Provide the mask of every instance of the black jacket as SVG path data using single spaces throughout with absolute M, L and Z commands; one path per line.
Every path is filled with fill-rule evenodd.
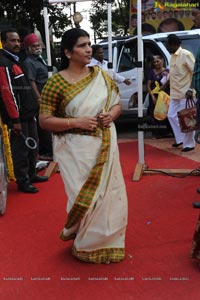
M 2 118 L 2 122 L 12 127 L 12 123 L 18 123 L 31 118 L 37 115 L 39 106 L 37 99 L 27 75 L 25 68 L 22 63 L 16 61 L 12 55 L 5 51 L 1 49 L 0 52 L 0 113 Z

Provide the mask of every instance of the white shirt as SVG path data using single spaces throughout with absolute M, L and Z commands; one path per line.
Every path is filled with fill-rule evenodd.
M 125 81 L 125 77 L 121 76 L 115 72 L 114 71 L 113 69 L 108 69 L 108 62 L 105 60 L 104 59 L 102 63 L 94 58 L 92 58 L 90 64 L 88 64 L 88 66 L 92 66 L 97 65 L 107 72 L 108 72 L 108 73 L 113 80 L 118 83 L 123 83 Z

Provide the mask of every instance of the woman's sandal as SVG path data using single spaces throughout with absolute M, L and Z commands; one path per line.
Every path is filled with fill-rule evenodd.
M 64 235 L 62 230 L 60 234 L 60 239 L 64 241 L 73 240 L 76 238 L 76 233 L 73 233 L 67 236 Z

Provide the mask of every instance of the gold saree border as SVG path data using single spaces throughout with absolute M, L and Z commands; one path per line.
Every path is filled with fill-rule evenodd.
M 96 264 L 105 263 L 119 262 L 125 259 L 125 249 L 123 248 L 105 248 L 99 249 L 92 251 L 78 251 L 75 246 L 73 246 L 72 251 L 72 255 L 74 256 L 78 259 L 85 262 L 96 263 Z
M 42 91 L 40 107 L 40 113 L 48 114 L 63 118 L 67 117 L 65 111 L 66 105 L 88 85 L 97 75 L 100 69 L 96 66 L 91 67 L 91 73 L 87 76 L 78 82 L 74 84 L 68 83 L 60 73 L 56 73 L 50 77 Z
M 109 152 L 110 146 L 110 130 L 109 128 L 105 128 L 102 132 L 102 143 L 99 155 L 97 159 L 97 163 L 95 164 L 91 170 L 89 175 L 86 181 L 83 185 L 68 215 L 68 217 L 67 221 L 64 228 L 68 229 L 77 223 L 80 222 L 89 208 L 93 199 L 100 182 L 104 164 L 108 159 Z

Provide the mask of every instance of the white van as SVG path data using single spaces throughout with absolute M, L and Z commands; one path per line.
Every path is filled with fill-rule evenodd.
M 127 78 L 131 79 L 132 83 L 128 86 L 123 83 L 119 84 L 119 88 L 121 96 L 122 106 L 122 117 L 124 116 L 131 115 L 131 117 L 138 117 L 138 106 L 137 95 L 138 89 L 137 66 L 138 59 L 137 50 L 137 37 L 129 38 L 125 37 L 118 40 L 112 40 L 113 58 L 113 67 L 114 71 Z M 170 54 L 166 48 L 166 40 L 168 35 L 172 33 L 177 35 L 181 40 L 183 48 L 187 49 L 193 53 L 195 57 L 200 46 L 200 29 L 195 29 L 197 30 L 182 31 L 166 33 L 160 33 L 151 35 L 143 36 L 144 61 L 143 62 L 143 104 L 147 91 L 146 85 L 147 79 L 147 75 L 151 67 L 150 62 L 150 57 L 157 54 L 162 56 L 164 60 L 165 67 L 169 67 Z M 108 41 L 99 43 L 104 47 L 104 59 L 108 60 Z M 144 106 L 143 115 L 146 115 L 147 110 Z

